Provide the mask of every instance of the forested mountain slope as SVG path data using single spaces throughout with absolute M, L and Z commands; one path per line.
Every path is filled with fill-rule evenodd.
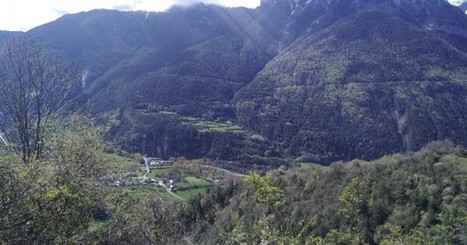
M 24 33 L 20 32 L 4 31 L 0 31 L 0 41 L 3 41 L 13 37 L 17 35 L 21 35 Z
M 76 59 L 84 69 L 80 104 L 91 102 L 96 113 L 117 112 L 121 123 L 113 132 L 127 150 L 163 156 L 180 155 L 195 157 L 205 155 L 227 159 L 238 153 L 229 152 L 229 145 L 263 145 L 252 149 L 258 157 L 275 156 L 290 156 L 327 164 L 334 160 L 360 158 L 371 159 L 390 153 L 418 149 L 432 140 L 449 138 L 457 143 L 466 145 L 467 109 L 467 14 L 443 0 L 383 0 L 325 0 L 264 0 L 257 9 L 234 8 L 227 9 L 212 5 L 196 5 L 189 8 L 176 7 L 163 13 L 124 12 L 100 10 L 66 16 L 30 31 Z M 209 123 L 229 122 L 242 129 L 244 133 L 220 131 L 219 136 L 201 129 L 194 121 Z M 200 148 L 178 147 L 184 142 L 191 142 Z M 253 135 L 261 141 L 250 140 Z
M 466 41 L 460 47 L 449 43 L 452 33 L 442 31 L 441 26 L 447 23 L 445 19 L 428 19 L 425 9 L 434 7 L 428 4 L 412 10 L 414 14 L 410 16 L 406 13 L 408 7 L 381 3 L 373 5 L 367 0 L 368 4 L 355 4 L 340 2 L 322 15 L 329 21 L 334 21 L 331 26 L 315 31 L 318 20 L 301 37 L 278 55 L 258 74 L 252 82 L 236 95 L 238 119 L 241 124 L 260 132 L 267 137 L 283 141 L 291 155 L 305 155 L 309 160 L 317 162 L 359 157 L 369 159 L 391 152 L 418 149 L 433 139 L 450 138 L 459 143 L 466 144 L 466 78 L 467 56 L 463 51 Z M 440 16 L 451 14 L 458 17 L 450 29 L 465 27 L 467 22 L 462 13 L 445 6 L 436 10 Z M 327 17 L 339 10 L 343 11 L 339 18 Z

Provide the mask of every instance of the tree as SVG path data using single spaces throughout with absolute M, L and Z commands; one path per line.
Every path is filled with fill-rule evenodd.
M 346 232 L 351 235 L 353 241 L 357 244 L 362 244 L 363 242 L 362 233 L 358 230 L 362 227 L 361 221 L 359 217 L 362 211 L 362 207 L 364 203 L 360 188 L 360 179 L 357 177 L 353 177 L 351 182 L 346 185 L 344 190 L 339 200 L 343 208 L 340 210 L 343 215 L 350 226 L 349 230 Z
M 285 200 L 283 192 L 274 182 L 273 175 L 269 172 L 265 177 L 261 177 L 257 172 L 251 172 L 245 179 L 245 183 L 254 185 L 257 188 L 256 193 L 256 201 L 259 203 L 263 203 L 269 207 L 276 208 L 280 208 L 285 204 Z
M 11 143 L 15 152 L 19 154 L 25 163 L 32 159 L 39 159 L 43 156 L 44 136 L 50 119 L 54 117 L 63 106 L 65 101 L 69 100 L 80 78 L 79 71 L 62 57 L 56 53 L 44 47 L 38 40 L 25 35 L 7 40 L 0 48 L 0 102 L 1 128 L 7 141 Z
M 106 145 L 103 139 L 104 130 L 85 117 L 73 115 L 62 123 L 52 123 L 55 133 L 48 137 L 45 143 L 44 158 L 39 160 L 31 159 L 28 164 L 23 164 L 19 156 L 13 154 L 9 157 L 0 157 L 0 179 L 2 183 L 0 187 L 0 244 L 23 244 L 42 243 L 46 244 L 57 243 L 76 243 L 82 233 L 87 230 L 93 219 L 93 213 L 104 201 L 103 190 L 100 186 L 102 177 L 107 174 L 109 159 L 104 152 Z

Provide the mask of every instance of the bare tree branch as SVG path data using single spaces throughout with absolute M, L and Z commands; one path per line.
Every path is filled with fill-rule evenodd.
M 59 111 L 75 89 L 80 79 L 79 71 L 76 67 L 68 63 L 60 56 L 45 48 L 38 40 L 26 36 L 11 39 L 5 42 L 0 48 L 0 112 L 2 113 L 1 128 L 5 137 L 11 142 L 15 144 L 13 148 L 15 152 L 21 155 L 22 160 L 26 163 L 33 159 L 41 159 L 43 155 L 43 144 L 45 131 L 50 118 L 57 116 Z

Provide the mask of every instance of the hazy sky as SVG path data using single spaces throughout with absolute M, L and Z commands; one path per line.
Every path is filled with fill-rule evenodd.
M 254 8 L 259 5 L 260 0 L 0 0 L 0 30 L 6 30 L 25 31 L 42 24 L 52 21 L 65 14 L 91 10 L 99 8 L 125 10 L 164 11 L 174 4 L 180 4 L 185 5 L 197 2 L 214 3 L 231 7 L 242 6 Z

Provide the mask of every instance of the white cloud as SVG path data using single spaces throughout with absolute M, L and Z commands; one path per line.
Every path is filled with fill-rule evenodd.
M 458 6 L 465 2 L 467 2 L 466 0 L 448 0 L 448 2 L 449 2 L 453 5 Z
M 200 2 L 213 3 L 231 7 L 243 6 L 253 8 L 259 6 L 260 0 L 37 0 L 33 1 L 29 0 L 0 0 L 0 30 L 17 30 L 26 31 L 34 27 L 54 20 L 66 13 L 75 13 L 83 11 L 88 11 L 94 9 L 108 9 L 131 10 L 158 11 L 162 11 L 167 9 L 174 4 L 180 4 L 184 5 L 196 2 Z

